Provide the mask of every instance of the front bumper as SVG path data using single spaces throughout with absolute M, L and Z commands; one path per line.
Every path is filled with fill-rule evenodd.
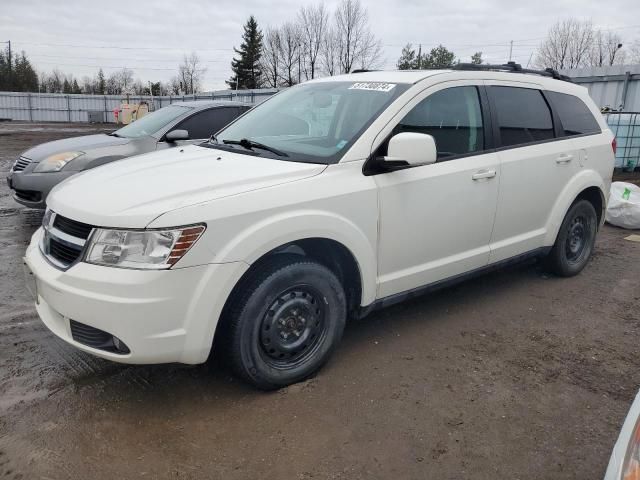
M 204 363 L 209 355 L 218 319 L 227 298 L 236 282 L 248 268 L 247 264 L 240 262 L 207 265 L 158 271 L 123 269 L 98 266 L 79 262 L 66 271 L 59 270 L 47 262 L 37 246 L 43 231 L 39 229 L 34 235 L 25 255 L 25 262 L 35 278 L 37 295 L 36 309 L 44 324 L 57 336 L 80 349 L 100 357 L 123 363 L 144 364 L 176 362 L 190 364 Z M 70 319 L 116 336 L 128 346 L 130 353 L 120 354 L 90 347 L 74 340 L 70 326 Z
M 28 171 L 36 167 L 30 167 L 29 170 L 20 171 L 10 171 L 7 180 L 9 187 L 14 190 L 13 197 L 16 202 L 31 208 L 45 209 L 46 205 L 46 198 L 53 187 L 67 178 L 79 172 L 73 171 L 67 171 L 39 173 Z

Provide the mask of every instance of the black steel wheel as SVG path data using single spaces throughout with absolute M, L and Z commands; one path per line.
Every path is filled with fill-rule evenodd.
M 299 362 L 304 362 L 308 356 L 312 355 L 325 336 L 325 307 L 319 292 L 312 287 L 304 285 L 286 290 L 270 305 L 262 320 L 262 325 L 260 331 L 260 344 L 266 362 L 275 368 L 288 368 Z
M 592 204 L 586 200 L 579 200 L 573 204 L 565 216 L 554 245 L 546 260 L 546 266 L 555 274 L 566 277 L 575 275 L 581 271 L 587 264 L 594 248 L 598 221 L 596 212 Z
M 341 338 L 346 319 L 346 299 L 342 284 L 333 272 L 323 265 L 299 255 L 279 254 L 257 266 L 237 288 L 237 293 L 223 315 L 224 343 L 231 366 L 236 373 L 257 387 L 263 389 L 275 389 L 303 380 L 316 372 L 328 359 Z

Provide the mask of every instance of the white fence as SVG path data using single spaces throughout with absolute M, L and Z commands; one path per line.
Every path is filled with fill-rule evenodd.
M 111 123 L 115 122 L 114 111 L 127 97 L 122 95 L 49 94 L 14 92 L 0 92 L 0 119 L 8 119 L 20 121 L 49 122 L 84 122 L 95 121 Z M 254 90 L 226 90 L 188 95 L 177 95 L 156 97 L 131 95 L 127 99 L 131 103 L 148 102 L 155 109 L 177 102 L 199 100 L 224 100 L 237 101 L 251 104 L 260 102 L 278 91 L 277 89 L 258 89 Z

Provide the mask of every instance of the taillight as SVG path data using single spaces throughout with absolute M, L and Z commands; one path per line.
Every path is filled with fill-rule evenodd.
M 615 137 L 614 137 L 611 144 L 614 155 L 616 154 L 617 146 L 617 141 Z

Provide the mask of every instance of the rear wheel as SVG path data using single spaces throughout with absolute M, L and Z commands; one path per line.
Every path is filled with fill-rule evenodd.
M 592 204 L 586 200 L 578 200 L 568 211 L 564 219 L 554 245 L 546 260 L 547 267 L 555 274 L 566 277 L 578 274 L 587 264 L 594 247 L 598 220 L 596 212 Z
M 225 319 L 227 328 L 225 342 L 232 368 L 240 376 L 260 389 L 275 389 L 303 380 L 317 371 L 327 360 L 341 339 L 346 319 L 346 301 L 343 287 L 334 273 L 323 265 L 301 256 L 281 254 L 275 256 L 259 267 L 241 287 L 241 293 L 234 299 Z

